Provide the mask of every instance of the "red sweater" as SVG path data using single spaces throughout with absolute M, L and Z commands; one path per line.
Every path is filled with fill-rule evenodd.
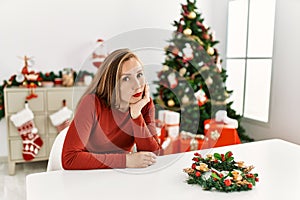
M 154 117 L 154 105 L 152 100 L 142 109 L 141 114 L 138 118 L 132 119 L 129 111 L 125 112 L 109 108 L 94 94 L 84 96 L 77 108 L 75 116 L 69 127 L 64 143 L 62 154 L 62 164 L 64 169 L 88 169 L 111 168 L 126 168 L 126 153 L 130 152 L 135 142 L 138 151 L 146 151 L 157 152 L 162 148 L 160 147 L 156 133 Z

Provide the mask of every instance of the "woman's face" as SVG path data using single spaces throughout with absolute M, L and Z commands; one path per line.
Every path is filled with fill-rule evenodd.
M 140 63 L 134 58 L 130 58 L 129 60 L 123 63 L 121 74 L 120 83 L 120 95 L 121 103 L 130 104 L 135 103 L 142 99 L 145 86 L 145 79 L 143 69 Z

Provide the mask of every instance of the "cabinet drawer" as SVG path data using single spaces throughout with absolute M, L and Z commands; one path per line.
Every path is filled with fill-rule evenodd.
M 29 93 L 29 90 L 25 89 L 24 90 L 11 92 L 7 92 L 7 102 L 9 102 L 5 104 L 8 106 L 4 109 L 6 109 L 8 113 L 15 113 L 23 109 L 24 107 L 24 102 L 26 101 L 26 97 Z M 36 98 L 34 98 L 28 101 L 30 109 L 33 111 L 35 111 L 39 112 L 44 111 L 44 93 L 41 91 L 36 91 L 38 92 L 34 92 L 39 96 Z
M 45 127 L 45 116 L 37 115 L 34 116 L 34 121 L 35 125 L 38 130 L 39 135 L 41 135 L 45 134 L 46 130 L 45 129 L 46 125 Z M 19 133 L 17 129 L 11 121 L 9 119 L 8 128 L 9 131 L 8 132 L 10 137 L 13 136 L 19 136 Z M 10 119 L 10 116 L 9 117 Z
M 49 156 L 54 142 L 56 138 L 57 137 L 49 137 L 48 140 L 48 156 Z
M 49 135 L 54 136 L 58 134 L 58 132 L 55 126 L 53 126 L 53 124 L 51 122 L 50 117 L 47 123 L 48 129 L 48 131 Z
M 47 91 L 47 110 L 50 111 L 57 111 L 62 108 L 62 102 L 65 98 L 68 108 L 72 110 L 73 98 L 73 90 L 69 89 L 71 90 L 63 91 Z
M 23 144 L 21 139 L 19 140 L 9 140 L 10 158 L 12 160 L 23 160 L 22 152 L 23 148 Z M 43 158 L 43 157 L 47 158 L 47 142 L 45 138 L 46 137 L 41 137 L 43 141 L 43 145 L 35 158 Z

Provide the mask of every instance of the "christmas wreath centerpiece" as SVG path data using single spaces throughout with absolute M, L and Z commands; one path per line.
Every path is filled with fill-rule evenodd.
M 215 190 L 223 192 L 244 191 L 251 190 L 259 180 L 257 173 L 251 173 L 253 166 L 246 166 L 243 161 L 236 162 L 231 151 L 229 151 L 225 154 L 214 153 L 213 155 L 209 154 L 204 158 L 198 152 L 194 153 L 193 162 L 191 168 L 187 168 L 183 170 L 188 174 L 189 177 L 187 181 L 188 184 L 199 184 L 205 190 Z

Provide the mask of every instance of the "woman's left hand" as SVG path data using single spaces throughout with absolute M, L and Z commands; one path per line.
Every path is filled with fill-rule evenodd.
M 130 107 L 130 113 L 132 118 L 135 119 L 139 117 L 140 114 L 141 116 L 141 111 L 144 106 L 150 101 L 150 95 L 148 83 L 147 85 L 146 83 L 144 91 L 144 95 L 142 99 L 135 103 L 129 105 Z

